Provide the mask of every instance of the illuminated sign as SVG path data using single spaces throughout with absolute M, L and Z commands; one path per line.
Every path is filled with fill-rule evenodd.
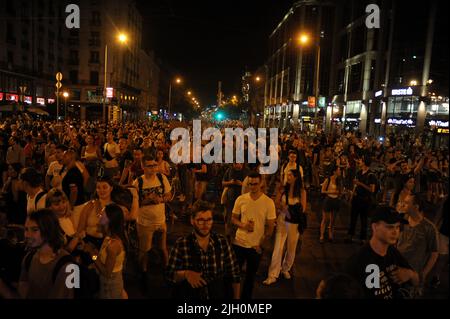
M 55 99 L 50 99 L 50 98 L 46 101 L 48 101 L 48 104 L 52 104 L 55 103 Z
M 106 90 L 106 97 L 109 98 L 113 98 L 114 96 L 114 89 L 111 87 L 107 87 Z
M 30 96 L 25 96 L 24 99 L 24 103 L 31 104 L 32 104 L 32 97 Z
M 381 96 L 383 92 L 381 91 L 383 90 L 378 90 L 380 91 L 376 91 L 374 95 L 376 96 L 374 97 L 377 97 Z
M 394 96 L 413 95 L 413 91 L 410 86 L 406 89 L 394 89 L 391 91 L 391 95 Z
M 3 93 L 0 93 L 0 101 L 4 100 L 3 99 Z
M 414 124 L 413 120 L 409 119 L 391 119 L 393 118 L 387 120 L 388 124 L 399 125 L 414 125 Z
M 326 102 L 326 98 L 324 97 L 319 97 L 319 102 L 318 100 L 319 107 L 325 107 Z
M 310 122 L 311 120 L 309 116 L 303 116 L 302 119 L 304 122 Z
M 314 108 L 316 104 L 315 97 L 313 96 L 309 96 L 308 99 L 308 107 L 313 108 Z
M 45 105 L 45 99 L 43 98 L 37 98 L 36 101 L 38 104 Z
M 10 101 L 14 101 L 18 102 L 19 100 L 19 96 L 15 94 L 6 94 L 6 100 Z
M 445 127 L 449 127 L 449 121 L 444 122 L 439 120 L 430 120 L 429 123 L 430 126 Z
M 438 128 L 437 131 L 438 134 L 449 134 L 449 129 L 447 128 Z
M 381 119 L 377 118 L 374 120 L 374 123 L 379 124 L 381 123 Z

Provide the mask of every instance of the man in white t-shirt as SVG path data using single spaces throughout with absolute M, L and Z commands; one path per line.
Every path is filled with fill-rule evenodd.
M 62 183 L 63 175 L 62 177 L 63 162 L 63 158 L 64 152 L 68 149 L 67 146 L 61 144 L 56 147 L 56 152 L 55 154 L 56 160 L 50 163 L 49 167 L 46 174 L 45 181 L 45 185 L 47 190 L 52 188 L 56 188 L 62 190 Z
M 46 194 L 42 187 L 42 178 L 40 174 L 33 168 L 24 168 L 21 173 L 19 178 L 22 184 L 23 189 L 27 194 L 27 215 L 39 209 L 45 208 L 46 200 Z
M 256 172 L 251 172 L 248 176 L 248 184 L 250 192 L 242 195 L 237 198 L 232 213 L 232 223 L 238 227 L 235 237 L 233 245 L 240 268 L 246 261 L 246 272 L 245 279 L 241 296 L 242 299 L 251 299 L 255 277 L 260 261 L 262 253 L 262 247 L 265 242 L 269 240 L 273 232 L 276 218 L 275 204 L 272 199 L 263 193 L 260 186 L 261 182 L 261 175 Z M 268 226 L 267 231 L 265 231 L 266 222 Z
M 165 211 L 165 202 L 169 201 L 171 197 L 171 187 L 169 181 L 163 174 L 159 174 L 157 162 L 151 157 L 148 156 L 143 158 L 144 170 L 144 175 L 136 179 L 132 185 L 138 189 L 139 197 L 139 206 L 137 220 L 137 229 L 139 240 L 139 262 L 143 273 L 147 272 L 147 265 L 148 263 L 147 254 L 152 247 L 153 236 L 155 232 L 162 232 L 162 237 L 160 243 L 160 249 L 163 251 L 164 265 L 168 264 L 168 252 L 166 242 L 167 231 Z

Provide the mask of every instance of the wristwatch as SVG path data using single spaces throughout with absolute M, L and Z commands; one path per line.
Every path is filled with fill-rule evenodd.
M 96 261 L 98 257 L 98 255 L 92 255 L 91 259 L 93 260 L 91 261 Z

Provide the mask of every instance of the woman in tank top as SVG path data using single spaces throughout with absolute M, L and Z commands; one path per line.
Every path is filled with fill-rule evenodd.
M 326 226 L 329 222 L 328 231 L 328 239 L 330 242 L 333 241 L 334 226 L 335 214 L 339 211 L 340 207 L 340 199 L 339 197 L 342 193 L 343 188 L 341 175 L 341 171 L 340 167 L 336 165 L 330 169 L 330 175 L 325 180 L 322 185 L 321 193 L 325 195 L 324 208 L 323 206 L 322 218 L 320 228 L 320 243 L 324 243 L 324 238 Z

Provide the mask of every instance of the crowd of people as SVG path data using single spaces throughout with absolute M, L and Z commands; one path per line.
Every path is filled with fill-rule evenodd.
M 164 275 L 175 297 L 201 299 L 230 298 L 251 299 L 262 254 L 268 251 L 271 261 L 264 284 L 273 285 L 281 275 L 291 280 L 299 240 L 307 229 L 312 199 L 323 201 L 318 242 L 335 241 L 335 221 L 345 205 L 350 204 L 350 221 L 346 243 L 362 243 L 361 251 L 338 273 L 324 279 L 317 288 L 317 298 L 402 298 L 423 296 L 423 289 L 439 283 L 439 274 L 448 263 L 448 150 L 429 149 L 418 137 L 389 135 L 383 140 L 373 137 L 363 137 L 357 132 L 329 135 L 319 130 L 313 134 L 294 130 L 278 135 L 278 171 L 270 175 L 259 175 L 260 163 L 206 164 L 202 163 L 172 163 L 169 156 L 171 147 L 170 132 L 177 126 L 189 127 L 189 123 L 156 121 L 121 124 L 71 121 L 62 122 L 36 121 L 16 117 L 4 120 L 0 125 L 0 165 L 2 173 L 0 202 L 1 254 L 9 254 L 10 258 L 1 258 L 0 298 L 128 298 L 123 272 L 129 261 L 134 260 L 144 276 L 149 270 L 149 252 L 157 241 L 165 270 Z M 167 235 L 173 225 L 187 220 L 192 227 L 192 232 L 178 239 L 173 247 L 168 247 Z M 371 290 L 366 284 L 366 266 L 370 264 L 380 265 L 381 283 Z M 66 267 L 74 264 L 80 268 L 80 289 L 72 289 L 66 285 Z M 213 232 L 214 215 L 218 207 L 223 208 L 224 233 Z M 209 125 L 243 127 L 242 122 L 208 124 Z M 359 240 L 355 238 L 359 218 Z M 433 221 L 427 219 L 431 206 Z M 245 150 L 251 147 L 246 141 Z

